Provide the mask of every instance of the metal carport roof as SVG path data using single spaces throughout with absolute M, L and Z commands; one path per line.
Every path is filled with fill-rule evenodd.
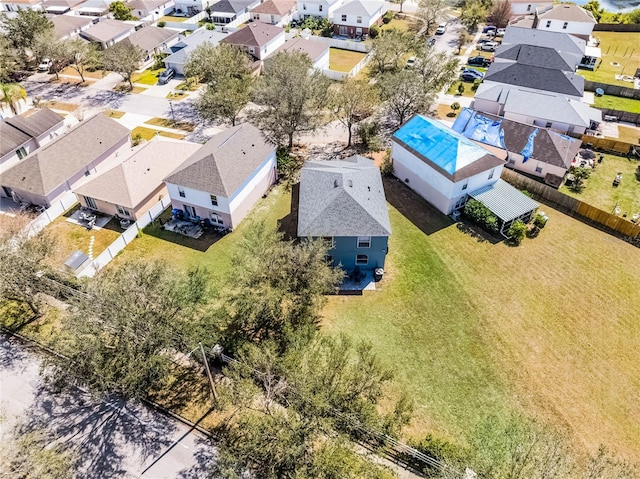
M 511 221 L 536 209 L 539 204 L 503 180 L 499 178 L 495 184 L 485 186 L 469 194 L 473 198 L 479 201 L 483 204 L 503 222 Z

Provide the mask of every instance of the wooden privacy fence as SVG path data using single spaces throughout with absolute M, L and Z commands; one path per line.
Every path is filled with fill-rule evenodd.
M 628 155 L 630 152 L 633 145 L 613 138 L 604 138 L 587 135 L 582 135 L 582 143 L 595 149 L 615 152 L 624 155 Z
M 561 210 L 571 216 L 575 216 L 589 224 L 595 224 L 612 235 L 635 238 L 640 238 L 640 226 L 625 219 L 592 206 L 577 199 L 566 195 L 544 184 L 507 169 L 503 169 L 501 177 L 516 188 L 523 189 L 533 194 L 536 198 Z
M 594 92 L 598 89 L 602 89 L 604 93 L 609 95 L 628 98 L 635 99 L 640 99 L 640 90 L 623 86 L 604 83 L 587 80 L 585 80 L 584 85 L 584 89 L 587 91 L 592 91 Z
M 594 25 L 593 31 L 601 31 L 624 32 L 640 32 L 640 24 L 617 24 L 601 23 Z

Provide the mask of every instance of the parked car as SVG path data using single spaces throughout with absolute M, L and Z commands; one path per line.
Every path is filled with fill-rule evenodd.
M 480 50 L 482 51 L 495 52 L 496 50 L 500 45 L 498 42 L 487 42 L 482 44 Z
M 9 79 L 13 82 L 20 82 L 31 75 L 31 72 L 25 71 L 16 71 L 14 72 L 10 72 L 8 75 Z
M 413 68 L 415 65 L 416 61 L 416 57 L 414 55 L 407 60 L 406 68 Z
M 474 57 L 470 57 L 467 62 L 468 65 L 473 66 L 477 66 L 486 68 L 492 64 L 491 59 L 487 58 L 483 56 L 476 56 Z
M 447 26 L 447 22 L 443 22 L 438 25 L 438 26 L 435 33 L 439 35 L 443 34 L 446 32 Z
M 484 77 L 484 73 L 472 68 L 466 68 L 463 70 L 463 74 L 467 74 L 472 75 L 479 79 L 483 79 Z
M 504 28 L 498 28 L 496 32 L 496 36 L 501 37 L 503 37 L 505 35 L 506 31 L 506 29 Z
M 434 46 L 436 42 L 436 38 L 434 37 L 430 37 L 427 41 L 427 46 L 430 47 Z
M 484 34 L 488 33 L 492 31 L 494 32 L 498 29 L 496 28 L 498 27 L 489 25 L 490 26 L 485 26 L 482 31 L 483 35 Z
M 52 60 L 48 58 L 44 58 L 40 64 L 38 66 L 38 71 L 43 72 L 48 72 L 52 64 Z
M 167 68 L 159 75 L 158 80 L 158 84 L 162 85 L 165 84 L 175 76 L 175 72 L 176 71 L 171 68 Z
M 480 81 L 484 78 L 478 76 L 474 73 L 467 71 L 465 71 L 460 75 L 460 79 L 465 82 L 475 82 L 476 80 L 480 80 Z

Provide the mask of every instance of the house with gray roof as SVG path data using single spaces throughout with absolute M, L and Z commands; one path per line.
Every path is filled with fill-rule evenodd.
M 214 47 L 221 41 L 229 35 L 217 30 L 207 30 L 204 26 L 185 37 L 179 36 L 178 42 L 164 51 L 170 55 L 163 60 L 166 68 L 173 68 L 177 74 L 184 75 L 184 67 L 188 59 L 189 54 L 198 46 L 208 42 Z
M 357 269 L 363 271 L 372 271 L 378 268 L 384 268 L 386 255 L 388 251 L 388 237 L 392 235 L 384 189 L 379 168 L 370 159 L 356 155 L 342 160 L 320 161 L 307 161 L 300 172 L 297 236 L 301 238 L 326 238 L 331 244 L 328 254 L 334 266 L 341 267 L 349 273 Z
M 80 36 L 92 42 L 99 44 L 102 49 L 105 49 L 123 40 L 133 33 L 135 29 L 135 25 L 131 23 L 123 21 L 110 19 L 104 19 L 85 31 L 80 32 Z
M 156 20 L 164 15 L 171 13 L 175 6 L 174 0 L 131 0 L 126 3 L 126 6 L 132 9 L 132 14 L 140 19 L 151 20 Z
M 528 28 L 574 35 L 586 41 L 589 40 L 594 27 L 597 23 L 592 13 L 578 5 L 567 3 L 559 4 L 536 8 L 527 15 L 518 17 L 512 20 L 511 24 L 519 27 Z
M 58 39 L 69 39 L 74 38 L 82 32 L 93 26 L 93 19 L 87 16 L 75 15 L 55 15 L 50 18 L 54 26 L 54 33 Z
M 1 174 L 40 147 L 45 145 L 61 133 L 64 127 L 64 118 L 58 114 L 47 108 L 29 110 L 21 114 L 0 120 L 0 157 L 0 174 Z
M 297 52 L 306 54 L 311 60 L 314 68 L 321 71 L 329 69 L 329 61 L 330 49 L 328 44 L 299 37 L 295 37 L 287 41 L 274 52 L 274 54 L 282 52 Z
M 141 67 L 153 61 L 153 55 L 164 51 L 178 42 L 179 32 L 170 29 L 153 26 L 148 26 L 135 31 L 122 41 L 127 42 L 141 49 L 145 54 Z
M 260 130 L 249 123 L 243 123 L 217 134 L 164 179 L 174 208 L 182 211 L 186 217 L 193 219 L 207 220 L 211 223 L 234 229 L 249 212 L 260 198 L 265 195 L 277 177 L 276 147 L 265 138 Z
M 382 17 L 386 10 L 384 2 L 375 0 L 351 0 L 339 7 L 333 12 L 334 34 L 351 38 L 360 37 L 364 34 L 368 35 L 371 25 L 382 25 Z
M 210 5 L 211 13 L 211 18 L 214 24 L 225 25 L 239 18 L 241 15 L 246 14 L 253 8 L 260 4 L 260 0 L 220 0 Z
M 496 53 L 497 56 L 500 51 L 510 45 L 522 44 L 554 49 L 565 58 L 569 55 L 573 57 L 573 61 L 574 69 L 580 62 L 581 58 L 585 53 L 586 45 L 586 41 L 575 36 L 560 32 L 525 28 L 511 25 L 506 28 L 506 31 L 501 46 Z
M 73 190 L 81 205 L 105 214 L 135 221 L 148 212 L 151 207 L 168 193 L 163 179 L 174 170 L 188 157 L 197 151 L 202 145 L 157 136 L 142 146 L 131 156 L 120 163 L 97 175 L 93 175 Z
M 101 113 L 80 123 L 63 135 L 58 136 L 54 140 L 34 151 L 2 174 L 0 181 L 2 195 L 10 197 L 17 201 L 22 201 L 47 207 L 62 195 L 71 190 L 87 177 L 103 170 L 120 161 L 129 154 L 130 144 L 130 133 L 128 129 Z
M 67 13 L 82 4 L 85 0 L 44 0 L 42 4 L 42 8 L 47 14 L 60 15 Z

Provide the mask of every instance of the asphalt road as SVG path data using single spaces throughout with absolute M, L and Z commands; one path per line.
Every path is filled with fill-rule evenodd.
M 202 434 L 143 405 L 126 403 L 116 397 L 99 401 L 80 391 L 55 394 L 42 383 L 39 372 L 41 362 L 40 357 L 15 340 L 2 335 L 0 339 L 0 409 L 4 418 L 0 426 L 5 431 L 19 423 L 31 427 L 45 427 L 68 448 L 72 448 L 77 454 L 78 459 L 77 470 L 79 479 L 143 478 L 148 479 L 193 479 L 205 477 L 212 460 L 213 446 Z

